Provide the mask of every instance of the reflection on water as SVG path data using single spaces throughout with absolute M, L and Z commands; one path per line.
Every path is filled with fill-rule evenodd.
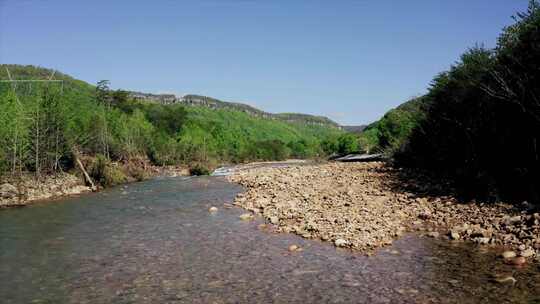
M 479 303 L 540 301 L 540 270 L 536 264 L 521 268 L 502 264 L 491 250 L 409 235 L 398 241 L 391 247 L 380 250 L 375 256 L 368 257 L 316 241 L 305 240 L 293 235 L 275 234 L 259 229 L 260 221 L 244 222 L 237 219 L 242 210 L 222 208 L 224 202 L 230 202 L 241 188 L 216 177 L 158 179 L 94 194 L 0 212 L 0 297 L 2 303 L 301 303 L 319 302 L 334 303 Z M 515 286 L 491 282 L 493 274 L 510 274 L 518 280 Z M 290 244 L 300 245 L 304 251 L 291 253 L 287 249 Z M 220 210 L 213 215 L 206 210 L 211 206 L 217 206 Z

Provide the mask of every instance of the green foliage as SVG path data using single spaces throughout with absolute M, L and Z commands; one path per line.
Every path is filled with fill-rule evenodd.
M 337 142 L 337 152 L 340 154 L 347 154 L 357 152 L 359 151 L 358 139 L 356 135 L 350 133 L 346 133 L 338 137 Z
M 90 166 L 89 173 L 93 180 L 97 182 L 104 187 L 108 187 L 116 185 L 127 182 L 128 178 L 121 170 L 113 165 L 104 155 L 98 154 L 93 162 Z
M 442 73 L 435 78 L 427 95 L 427 106 L 424 119 L 413 129 L 408 141 L 395 156 L 399 164 L 424 168 L 453 180 L 464 195 L 485 198 L 523 200 L 540 202 L 540 151 L 537 146 L 540 135 L 540 45 L 540 11 L 537 1 L 531 1 L 528 11 L 517 15 L 515 24 L 506 28 L 500 37 L 496 48 L 492 50 L 476 47 L 467 51 L 449 71 Z
M 366 153 L 377 152 L 382 152 L 391 154 L 399 149 L 407 140 L 414 129 L 424 117 L 424 110 L 427 99 L 424 97 L 418 97 L 412 99 L 396 108 L 389 111 L 378 121 L 366 127 L 359 135 L 359 145 L 361 150 Z
M 359 149 L 364 153 L 368 154 L 373 152 L 377 152 L 377 148 L 378 150 L 380 146 L 379 134 L 379 130 L 376 128 L 369 128 L 371 129 L 367 129 L 360 133 L 358 140 Z
M 93 176 L 103 185 L 112 185 L 124 180 L 126 176 L 112 165 L 112 160 L 128 163 L 132 160 L 149 159 L 156 165 L 205 164 L 224 162 L 242 162 L 256 160 L 280 160 L 290 157 L 305 158 L 321 156 L 327 151 L 321 148 L 326 138 L 336 138 L 343 132 L 324 123 L 323 118 L 293 114 L 285 114 L 279 117 L 263 118 L 265 113 L 254 108 L 239 104 L 219 109 L 197 106 L 186 107 L 179 104 L 164 105 L 155 103 L 132 100 L 128 92 L 110 90 L 108 81 L 100 81 L 96 87 L 57 72 L 54 77 L 65 82 L 11 86 L 7 84 L 0 84 L 0 144 L 0 172 L 23 170 L 47 173 L 70 169 L 73 165 L 72 148 L 85 155 L 100 155 L 92 167 Z M 1 72 L 7 67 L 15 79 L 44 79 L 53 74 L 51 70 L 30 66 L 0 65 L 0 78 L 9 78 Z M 207 97 L 207 102 L 224 103 Z M 135 171 L 131 176 L 143 176 Z
M 189 170 L 191 175 L 199 176 L 206 175 L 210 175 L 211 172 L 210 169 L 206 166 L 200 163 L 198 163 L 191 167 L 190 166 L 190 170 Z

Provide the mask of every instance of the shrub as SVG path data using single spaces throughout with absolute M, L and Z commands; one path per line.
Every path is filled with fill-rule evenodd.
M 197 163 L 189 169 L 191 175 L 198 176 L 206 175 L 210 175 L 211 174 L 211 170 L 203 164 Z
M 110 161 L 106 157 L 102 155 L 97 155 L 90 167 L 89 174 L 92 178 L 96 182 L 105 187 L 108 187 L 116 185 L 127 182 L 128 180 L 127 176 L 117 167 L 112 165 Z

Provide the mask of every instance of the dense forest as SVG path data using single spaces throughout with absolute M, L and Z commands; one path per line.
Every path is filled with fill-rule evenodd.
M 283 121 L 258 117 L 239 111 L 177 104 L 165 105 L 132 99 L 127 92 L 120 90 L 110 90 L 108 81 L 101 81 L 95 86 L 51 70 L 32 66 L 2 65 L 0 69 L 0 79 L 34 80 L 55 79 L 63 82 L 0 82 L 0 149 L 0 173 L 11 175 L 23 172 L 34 172 L 37 176 L 71 169 L 75 166 L 74 159 L 77 155 L 93 158 L 90 169 L 99 181 L 111 162 L 143 161 L 156 165 L 185 165 L 195 167 L 197 173 L 207 173 L 207 168 L 223 163 L 234 163 L 259 160 L 280 160 L 291 157 L 300 158 L 320 157 L 340 151 L 349 151 L 357 148 L 353 138 L 338 129 L 314 124 Z
M 372 149 L 388 152 L 399 166 L 424 169 L 428 172 L 453 181 L 458 190 L 466 197 L 476 197 L 486 199 L 540 202 L 540 154 L 538 139 L 540 135 L 540 35 L 540 7 L 538 1 L 531 1 L 528 10 L 515 16 L 515 23 L 503 30 L 494 49 L 476 46 L 466 51 L 451 68 L 435 77 L 427 93 L 389 112 L 379 121 L 369 126 L 360 136 L 361 145 L 366 150 Z

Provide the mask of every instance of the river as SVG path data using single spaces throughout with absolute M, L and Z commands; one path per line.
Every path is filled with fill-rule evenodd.
M 244 212 L 238 208 L 224 208 L 223 203 L 232 201 L 241 188 L 225 181 L 223 177 L 179 177 L 156 179 L 115 188 L 100 192 L 35 204 L 24 208 L 0 211 L 0 303 L 14 303 L 499 303 L 540 301 L 540 268 L 535 263 L 519 268 L 502 263 L 494 251 L 478 246 L 422 237 L 409 234 L 370 257 L 314 240 L 306 240 L 291 234 L 276 234 L 259 227 L 261 220 L 241 221 L 238 216 Z M 493 275 L 512 275 L 517 281 L 515 285 L 493 282 Z M 289 252 L 287 248 L 293 243 L 303 248 L 302 252 Z M 208 213 L 209 206 L 218 206 L 219 212 Z

